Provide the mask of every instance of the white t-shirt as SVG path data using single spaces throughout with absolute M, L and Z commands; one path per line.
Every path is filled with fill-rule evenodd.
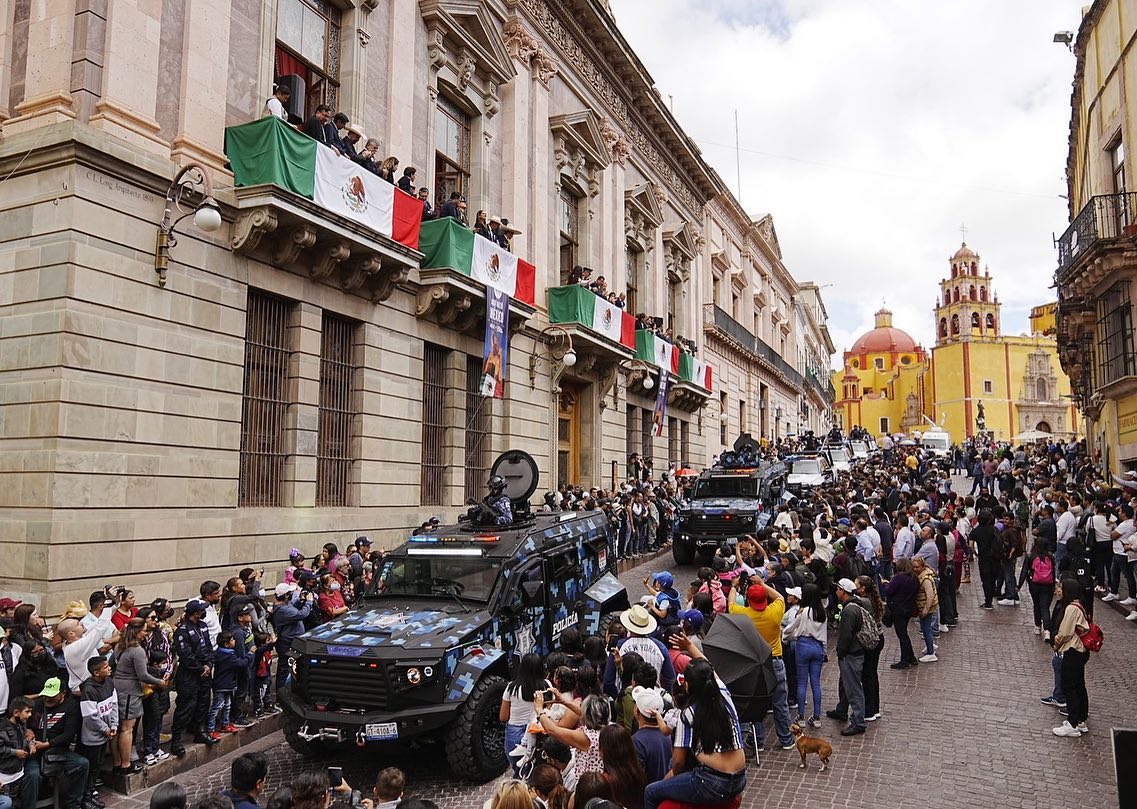
M 510 704 L 508 724 L 517 725 L 529 725 L 537 719 L 533 701 L 527 701 L 522 698 L 520 690 L 511 687 L 506 690 L 504 697 Z M 545 687 L 549 689 L 550 685 L 546 682 Z
M 1113 541 L 1113 553 L 1118 555 L 1127 554 L 1127 549 L 1124 544 L 1133 540 L 1134 535 L 1137 531 L 1134 525 L 1134 521 L 1128 519 L 1117 525 L 1114 530 L 1118 533 L 1119 538 Z
M 267 99 L 262 117 L 277 117 L 287 122 L 288 118 L 288 114 L 279 99 L 278 100 L 275 95 Z
M 1090 525 L 1094 531 L 1095 542 L 1111 542 L 1111 535 L 1112 527 L 1106 515 L 1102 514 L 1095 514 L 1090 519 Z

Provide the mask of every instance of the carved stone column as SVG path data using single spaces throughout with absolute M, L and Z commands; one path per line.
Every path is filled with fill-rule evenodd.
M 14 0 L 0 0 L 0 126 L 11 114 L 8 108 L 11 79 L 11 68 L 15 4 Z
M 418 3 L 414 0 L 387 0 L 388 10 L 387 23 L 389 27 L 387 63 L 392 68 L 387 72 L 386 139 L 386 154 L 405 156 L 403 165 L 410 165 L 413 144 L 414 128 L 413 118 L 416 76 L 420 75 L 415 69 L 395 69 L 400 65 L 406 64 L 410 55 L 407 51 L 407 43 L 396 33 L 414 31 L 418 18 Z M 433 155 L 433 140 L 427 140 L 427 153 Z M 426 177 L 423 167 L 418 167 L 420 177 Z M 374 23 L 379 23 L 379 16 L 377 12 Z M 433 110 L 429 118 L 433 121 Z
M 77 117 L 70 91 L 74 41 L 74 29 L 77 0 L 54 0 L 49 3 L 36 4 L 28 24 L 27 41 L 27 62 L 24 99 L 15 108 L 16 117 L 6 122 L 4 129 L 5 135 L 13 135 L 46 125 L 64 122 Z
M 127 141 L 137 147 L 164 157 L 169 155 L 169 144 L 160 137 L 160 126 L 156 119 L 157 85 L 155 79 L 160 49 L 161 3 L 144 3 L 121 0 L 108 4 L 102 76 L 102 94 L 90 119 L 91 126 Z M 227 64 L 227 25 L 223 49 L 216 54 L 222 65 Z M 196 66 L 191 60 L 183 68 L 187 73 Z M 203 48 L 201 42 L 193 42 L 199 56 Z M 209 112 L 214 119 L 220 117 L 216 107 Z M 215 19 L 215 24 L 227 19 L 227 13 Z M 207 38 L 217 38 L 217 33 L 211 30 Z M 186 109 L 186 99 L 183 91 L 182 110 Z M 225 80 L 223 76 L 221 83 L 223 100 Z
M 230 3 L 226 0 L 187 0 L 184 37 L 182 43 L 182 75 L 178 114 L 178 130 L 171 149 L 171 157 L 177 163 L 200 162 L 220 173 L 227 173 L 225 156 L 216 149 L 224 143 L 225 116 L 217 112 L 225 109 L 227 94 L 229 43 L 229 26 L 223 23 L 229 19 Z M 269 90 L 263 94 L 268 98 Z

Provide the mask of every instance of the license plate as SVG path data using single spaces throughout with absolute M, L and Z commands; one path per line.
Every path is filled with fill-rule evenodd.
M 365 735 L 368 740 L 386 740 L 398 738 L 397 723 L 393 722 L 383 723 L 367 724 L 365 727 Z

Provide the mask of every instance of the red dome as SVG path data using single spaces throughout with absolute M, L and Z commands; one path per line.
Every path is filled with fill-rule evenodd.
M 882 326 L 873 329 L 860 337 L 853 345 L 849 353 L 855 355 L 874 353 L 887 353 L 891 352 L 906 353 L 912 353 L 916 351 L 917 345 L 913 338 L 904 331 L 888 326 Z

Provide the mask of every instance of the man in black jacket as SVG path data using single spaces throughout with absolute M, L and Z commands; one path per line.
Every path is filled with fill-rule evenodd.
M 326 125 L 331 121 L 332 115 L 332 110 L 327 104 L 321 104 L 316 109 L 314 114 L 305 122 L 302 132 L 320 143 L 331 146 L 328 141 L 328 136 Z
M 44 700 L 38 710 L 33 713 L 28 727 L 35 733 L 31 754 L 25 761 L 24 775 L 20 783 L 21 805 L 25 807 L 35 807 L 39 798 L 41 777 L 61 777 L 62 781 L 56 788 L 62 791 L 64 809 L 99 809 L 94 805 L 82 801 L 89 770 L 89 761 L 70 749 L 73 742 L 78 740 L 81 724 L 79 704 L 63 686 L 59 678 L 51 678 L 45 684 L 39 695 Z M 44 776 L 45 769 L 52 775 Z
M 173 636 L 173 645 L 178 657 L 178 666 L 175 676 L 177 698 L 171 731 L 172 737 L 170 750 L 175 756 L 184 757 L 186 750 L 181 741 L 182 735 L 191 730 L 195 742 L 210 745 L 217 743 L 203 731 L 211 700 L 210 678 L 212 671 L 213 647 L 204 621 L 207 605 L 204 601 L 193 599 L 186 605 L 184 617 Z
M 885 510 L 879 506 L 873 508 L 873 525 L 880 537 L 881 543 L 881 557 L 878 561 L 878 567 L 879 577 L 885 579 L 891 578 L 892 572 L 892 551 L 894 540 L 894 533 L 891 525 L 888 520 Z
M 856 637 L 864 620 L 865 612 L 861 603 L 855 596 L 855 584 L 849 578 L 843 578 L 837 584 L 837 598 L 843 607 L 840 617 L 837 650 L 840 672 L 840 684 L 848 700 L 850 725 L 841 731 L 841 736 L 850 736 L 864 733 L 866 729 L 864 692 L 862 679 L 865 655 L 865 650 Z

